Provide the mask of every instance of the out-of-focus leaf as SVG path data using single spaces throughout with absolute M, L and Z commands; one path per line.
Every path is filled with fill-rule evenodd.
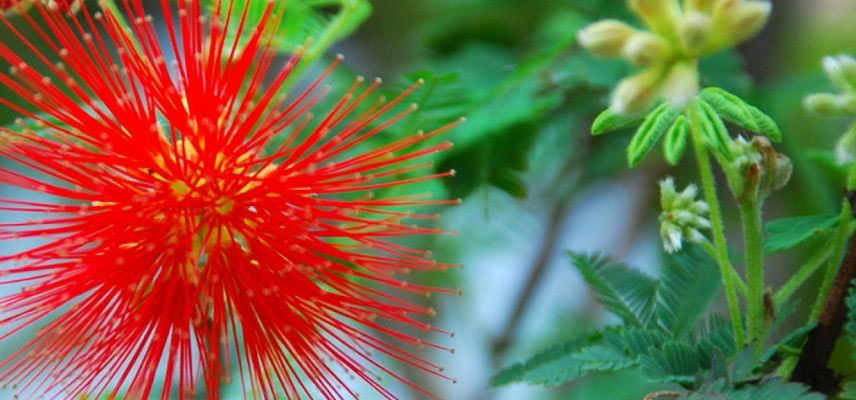
M 840 399 L 845 400 L 856 400 L 856 381 L 851 381 L 844 384 L 842 391 L 838 395 Z
M 733 93 L 737 93 L 741 95 L 746 95 L 752 87 L 752 77 L 745 71 L 743 58 L 733 48 L 713 55 L 702 58 L 699 63 L 700 75 L 703 86 L 721 87 Z
M 452 197 L 462 198 L 466 197 L 478 187 L 487 184 L 495 186 L 518 198 L 525 198 L 527 194 L 527 188 L 525 183 L 517 174 L 528 169 L 528 150 L 532 148 L 538 133 L 537 125 L 525 122 L 504 127 L 497 133 L 490 135 L 492 139 L 482 142 L 476 142 L 463 146 L 458 146 L 448 153 L 444 159 L 438 164 L 438 170 L 444 171 L 453 169 L 457 172 L 455 177 L 444 181 Z
M 285 2 L 274 2 L 273 15 L 283 15 L 276 32 L 272 37 L 272 46 L 280 51 L 287 52 L 292 52 L 299 46 L 306 44 L 308 39 L 320 39 L 327 28 L 332 28 L 330 40 L 334 42 L 348 36 L 371 15 L 372 9 L 371 4 L 365 0 L 350 0 L 328 1 L 306 0 L 292 0 Z M 257 26 L 264 16 L 269 2 L 253 0 L 235 0 L 230 3 L 233 11 L 233 21 L 237 20 L 243 15 L 246 6 L 246 22 L 243 31 L 239 31 L 239 24 L 235 23 L 230 24 L 227 31 L 230 40 L 237 40 L 243 46 L 253 33 L 253 28 Z M 318 8 L 337 4 L 340 13 L 347 10 L 349 17 L 344 19 L 336 19 L 336 16 L 328 16 Z M 204 3 L 211 7 L 215 7 L 215 0 L 205 0 Z M 224 2 L 222 13 L 228 12 L 229 3 Z
M 839 218 L 839 214 L 828 214 L 824 215 L 817 215 L 793 217 L 784 218 L 771 221 L 766 224 L 766 229 L 768 234 L 764 242 L 765 251 L 770 252 L 775 252 L 789 249 L 809 239 L 825 232 L 837 225 Z
M 734 388 L 729 385 L 723 380 L 719 380 L 707 383 L 700 388 L 697 392 L 684 395 L 678 398 L 681 400 L 822 400 L 826 397 L 820 394 L 810 392 L 808 388 L 798 383 L 786 382 L 779 379 L 771 379 L 756 385 L 746 385 L 739 388 Z
M 856 283 L 856 281 L 852 281 L 848 296 L 846 302 L 848 313 L 847 323 L 845 327 L 848 334 L 856 336 L 856 287 L 852 286 Z
M 594 136 L 600 135 L 633 126 L 638 123 L 641 119 L 637 117 L 630 117 L 619 114 L 616 113 L 609 108 L 607 108 L 596 117 L 592 124 L 591 131 Z

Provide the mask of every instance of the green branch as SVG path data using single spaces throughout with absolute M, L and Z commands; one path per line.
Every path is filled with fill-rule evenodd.
M 715 258 L 720 269 L 728 307 L 735 336 L 735 340 L 738 348 L 742 348 L 746 342 L 741 313 L 737 296 L 735 280 L 736 272 L 730 262 L 724 230 L 724 226 L 717 194 L 714 176 L 707 148 L 704 141 L 704 134 L 702 128 L 701 116 L 697 113 L 698 108 L 690 106 L 688 109 L 692 139 L 699 168 L 702 189 L 710 209 L 710 218 L 714 242 Z

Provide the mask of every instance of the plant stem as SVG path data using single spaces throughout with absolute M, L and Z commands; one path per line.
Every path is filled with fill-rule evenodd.
M 798 269 L 797 273 L 792 276 L 776 293 L 773 298 L 775 306 L 778 308 L 787 302 L 791 297 L 830 257 L 833 251 L 833 247 L 830 242 L 817 252 Z
M 721 212 L 716 190 L 715 180 L 707 148 L 704 142 L 702 127 L 702 123 L 695 107 L 691 105 L 688 109 L 692 139 L 696 157 L 698 163 L 702 189 L 709 207 L 716 259 L 720 269 L 728 307 L 735 336 L 735 340 L 738 348 L 742 348 L 746 344 L 741 312 L 737 296 L 734 279 L 736 272 L 730 263 Z
M 847 318 L 847 309 L 845 301 L 852 282 L 856 277 L 856 240 L 850 240 L 847 252 L 840 266 L 826 298 L 819 297 L 820 301 L 825 301 L 815 327 L 810 333 L 792 375 L 792 380 L 806 384 L 814 390 L 829 394 L 833 393 L 839 389 L 840 378 L 827 366 Z M 848 205 L 842 209 L 853 209 L 853 202 L 856 198 L 856 192 L 848 190 L 846 194 Z M 843 224 L 848 224 L 853 217 L 849 214 Z
M 843 257 L 847 239 L 849 235 L 852 210 L 848 199 L 843 199 L 842 204 L 841 213 L 833 244 L 833 251 L 827 263 L 827 267 L 814 305 L 810 313 L 809 321 L 815 321 L 819 318 L 837 274 L 839 266 Z
M 763 232 L 761 212 L 761 203 L 757 195 L 751 195 L 739 202 L 740 215 L 743 228 L 745 250 L 744 248 L 748 291 L 747 303 L 748 315 L 747 323 L 750 341 L 757 341 L 758 347 L 757 356 L 760 356 L 765 344 L 764 332 L 765 324 L 764 305 L 763 301 L 764 291 L 763 246 Z
M 748 289 L 745 283 L 740 275 L 736 271 L 732 269 L 732 273 L 735 284 L 738 291 L 745 299 L 748 295 Z M 712 244 L 706 240 L 700 243 L 701 248 L 712 258 L 715 260 L 717 256 L 716 254 L 716 250 Z

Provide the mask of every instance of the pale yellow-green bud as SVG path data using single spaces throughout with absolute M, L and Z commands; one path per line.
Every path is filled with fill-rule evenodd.
M 685 0 L 685 9 L 688 10 L 702 12 L 707 13 L 711 12 L 713 6 L 720 0 Z
M 831 81 L 842 90 L 851 91 L 856 91 L 856 59 L 846 55 L 839 55 L 837 56 L 828 56 L 823 58 L 823 66 L 826 73 Z
M 630 6 L 643 21 L 655 32 L 669 38 L 674 38 L 676 35 L 675 29 L 681 14 L 681 8 L 678 0 L 629 0 Z
M 626 59 L 634 64 L 645 66 L 663 62 L 669 59 L 672 54 L 672 48 L 668 41 L 656 34 L 649 32 L 634 32 L 626 42 L 622 50 L 622 54 Z
M 856 115 L 856 96 L 849 94 L 841 95 L 837 95 L 829 93 L 818 93 L 807 96 L 804 100 L 804 105 L 806 109 L 817 114 L 838 116 L 845 115 Z
M 710 40 L 710 33 L 712 25 L 712 18 L 708 15 L 698 11 L 690 11 L 685 14 L 680 23 L 679 28 L 679 36 L 683 47 L 686 51 L 697 54 L 703 50 Z
M 725 47 L 736 44 L 758 33 L 764 25 L 769 17 L 772 7 L 771 3 L 764 1 L 751 0 L 747 1 L 731 0 L 722 0 L 714 7 L 713 16 L 714 31 L 723 38 L 724 42 L 720 43 L 720 47 Z
M 853 124 L 839 139 L 835 148 L 835 154 L 838 162 L 843 165 L 848 164 L 856 160 L 856 124 Z
M 601 56 L 610 57 L 619 56 L 627 40 L 635 31 L 632 27 L 622 22 L 615 20 L 604 20 L 589 25 L 584 29 L 579 32 L 577 37 L 581 46 Z
M 663 88 L 662 95 L 666 102 L 676 108 L 683 108 L 699 94 L 699 76 L 697 67 L 694 62 L 682 62 L 676 64 L 671 68 L 662 85 Z
M 611 108 L 615 113 L 628 115 L 635 114 L 647 110 L 655 101 L 658 95 L 659 85 L 662 79 L 663 71 L 657 67 L 652 67 L 630 77 L 626 78 L 619 83 L 614 92 L 611 99 Z

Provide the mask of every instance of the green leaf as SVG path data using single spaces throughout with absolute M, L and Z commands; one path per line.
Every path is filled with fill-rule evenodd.
M 680 252 L 668 258 L 665 264 L 657 291 L 657 299 L 655 312 L 659 325 L 674 337 L 679 338 L 690 332 L 713 301 L 718 293 L 721 281 L 719 272 L 712 259 L 696 247 L 690 246 Z
M 592 135 L 596 136 L 633 126 L 639 123 L 640 118 L 633 116 L 627 116 L 615 113 L 611 108 L 607 108 L 597 116 L 593 122 L 591 127 Z
M 695 382 L 700 371 L 709 367 L 709 360 L 705 366 L 705 359 L 691 344 L 680 341 L 672 341 L 664 344 L 661 349 L 654 350 L 650 355 L 643 355 L 640 359 L 640 364 L 643 371 L 652 380 L 658 382 L 669 382 L 689 384 Z
M 841 400 L 856 400 L 856 381 L 851 381 L 844 384 L 842 391 L 838 395 Z
M 799 354 L 808 336 L 818 323 L 815 321 L 792 331 L 778 342 L 766 350 L 761 358 L 760 363 L 764 373 L 768 372 L 777 367 L 788 356 L 795 356 Z
M 627 149 L 628 163 L 631 168 L 636 166 L 640 163 L 675 120 L 681 111 L 671 108 L 668 104 L 663 103 L 648 114 L 643 122 L 634 135 Z
M 667 162 L 671 165 L 677 165 L 681 158 L 686 147 L 689 129 L 689 125 L 687 119 L 684 115 L 679 115 L 668 131 L 664 143 L 664 155 Z
M 613 331 L 608 331 L 604 333 L 604 341 L 613 347 L 630 356 L 635 360 L 640 356 L 644 354 L 649 354 L 652 348 L 658 348 L 669 339 L 667 335 L 660 331 L 649 329 L 626 328 Z
M 575 353 L 589 342 L 589 338 L 581 337 L 562 344 L 553 346 L 537 354 L 523 363 L 517 363 L 501 371 L 492 377 L 491 386 L 501 386 L 518 382 L 529 381 L 534 378 L 540 384 L 560 383 L 580 376 L 582 372 L 581 365 L 567 363 L 567 358 Z M 536 371 L 533 376 L 529 375 L 532 371 Z
M 599 254 L 585 255 L 587 254 L 570 253 L 572 262 L 579 270 L 591 289 L 595 292 L 597 299 L 604 307 L 624 320 L 626 324 L 638 327 L 646 327 L 651 319 L 654 305 L 654 299 L 657 292 L 657 283 L 648 276 L 641 272 L 611 261 L 607 258 Z
M 716 149 L 717 153 L 728 159 L 732 159 L 730 144 L 732 140 L 726 126 L 722 119 L 710 105 L 704 101 L 699 101 L 697 111 L 702 118 L 703 129 L 705 136 L 712 148 Z
M 712 361 L 717 353 L 725 357 L 729 357 L 733 355 L 737 352 L 733 329 L 729 321 L 725 318 L 715 314 L 707 319 L 706 323 L 697 329 L 699 338 L 697 347 L 701 353 Z
M 781 133 L 777 125 L 773 119 L 755 107 L 747 103 L 738 97 L 720 88 L 710 87 L 701 91 L 701 98 L 707 103 L 720 115 L 724 118 L 750 131 L 763 134 L 767 136 L 775 142 L 781 141 Z
M 822 400 L 826 398 L 823 395 L 815 393 L 810 393 L 808 388 L 798 383 L 786 382 L 779 379 L 771 379 L 756 385 L 746 385 L 739 388 L 733 388 L 726 384 L 724 380 L 719 380 L 705 384 L 695 393 L 691 393 L 678 398 L 682 400 Z
M 425 83 L 410 95 L 407 102 L 389 112 L 394 115 L 396 111 L 402 111 L 414 103 L 420 106 L 400 123 L 392 125 L 387 131 L 399 132 L 399 137 L 411 134 L 419 129 L 430 130 L 435 129 L 455 121 L 468 113 L 472 97 L 469 89 L 463 82 L 460 74 L 452 72 L 440 74 L 426 69 L 421 69 L 408 74 L 401 80 L 391 85 L 385 92 L 388 98 L 393 98 L 408 89 L 421 80 Z
M 458 146 L 447 154 L 437 167 L 441 171 L 456 170 L 455 179 L 447 179 L 442 182 L 449 189 L 451 197 L 465 198 L 477 188 L 484 185 L 490 185 L 500 188 L 516 198 L 524 198 L 528 195 L 526 183 L 516 175 L 528 168 L 528 150 L 532 148 L 538 135 L 538 126 L 532 123 L 523 122 L 513 125 L 505 126 L 498 132 L 490 133 L 491 140 L 480 141 L 464 146 Z
M 851 335 L 856 336 L 856 287 L 853 286 L 856 285 L 856 279 L 851 284 L 846 302 L 848 312 L 847 323 L 845 327 L 847 333 Z
M 306 0 L 291 0 L 287 5 L 283 2 L 274 4 L 273 13 L 278 15 L 284 12 L 281 22 L 272 38 L 272 47 L 279 50 L 291 52 L 301 45 L 305 44 L 306 40 L 311 37 L 317 38 L 329 22 L 323 15 L 311 7 Z M 249 0 L 233 0 L 232 5 L 232 20 L 226 33 L 229 40 L 237 40 L 241 46 L 245 45 L 253 33 L 253 27 L 260 25 L 269 2 Z M 246 8 L 246 22 L 243 30 L 238 32 L 240 24 L 235 22 L 241 18 Z M 216 2 L 212 0 L 205 0 L 205 4 L 212 8 L 216 6 Z M 224 2 L 222 13 L 227 13 L 230 5 Z M 240 32 L 241 37 L 237 37 Z
M 811 238 L 819 235 L 838 225 L 839 213 L 831 214 L 791 217 L 771 221 L 766 224 L 767 236 L 764 242 L 764 248 L 766 252 L 776 252 L 789 249 Z

